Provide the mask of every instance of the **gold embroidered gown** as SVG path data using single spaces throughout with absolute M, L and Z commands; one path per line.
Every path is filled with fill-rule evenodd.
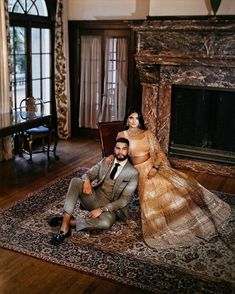
M 129 136 L 127 131 L 120 132 L 117 137 L 126 137 L 130 142 L 130 157 L 135 157 L 150 154 L 150 158 L 143 163 L 135 165 L 139 172 L 139 182 L 138 189 L 141 211 L 142 230 L 144 239 L 148 246 L 154 248 L 162 248 L 188 246 L 196 243 L 202 239 L 209 239 L 217 234 L 217 228 L 223 224 L 228 219 L 231 212 L 229 205 L 221 200 L 213 193 L 203 187 L 194 179 L 183 173 L 172 168 L 171 167 L 154 134 L 146 129 L 141 140 Z M 153 166 L 160 168 L 157 173 L 152 179 L 147 179 L 147 175 Z

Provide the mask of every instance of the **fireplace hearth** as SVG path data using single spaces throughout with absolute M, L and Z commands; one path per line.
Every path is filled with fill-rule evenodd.
M 230 139 L 234 136 L 234 114 L 229 111 L 234 107 L 235 71 L 235 17 L 220 17 L 190 18 L 152 19 L 130 24 L 137 34 L 137 52 L 135 57 L 143 90 L 142 95 L 142 111 L 148 126 L 157 136 L 163 149 L 170 159 L 172 165 L 181 168 L 188 168 L 195 171 L 231 176 L 235 176 L 234 159 L 230 159 L 230 155 L 234 152 L 234 141 Z M 208 114 L 199 117 L 195 116 L 193 120 L 201 120 L 194 126 L 197 136 L 192 135 L 186 128 L 183 132 L 188 132 L 188 142 L 178 140 L 181 135 L 176 133 L 176 138 L 174 132 L 178 127 L 174 120 L 175 116 L 173 96 L 176 87 L 196 92 L 201 90 L 209 97 L 201 110 Z M 215 98 L 216 103 L 209 102 L 215 95 L 215 90 L 223 96 L 228 96 L 228 102 L 225 102 L 223 115 L 227 119 L 221 120 L 219 104 L 220 98 Z M 184 101 L 180 111 L 185 107 L 184 116 L 189 116 L 192 111 L 187 105 L 188 101 Z M 177 154 L 176 149 L 184 149 L 186 145 L 189 150 L 184 154 Z M 217 156 L 207 156 L 208 148 L 210 153 L 217 153 Z M 225 125 L 214 130 L 213 126 L 219 126 L 220 122 Z M 198 148 L 203 150 L 200 156 L 196 155 Z M 202 134 L 200 130 L 207 129 L 207 134 Z M 230 132 L 227 138 L 223 136 Z M 202 120 L 210 119 L 206 123 Z M 199 105 L 201 100 L 197 98 Z M 219 107 L 219 111 L 214 110 Z

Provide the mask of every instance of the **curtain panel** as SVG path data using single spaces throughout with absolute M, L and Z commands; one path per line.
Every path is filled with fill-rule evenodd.
M 69 74 L 68 35 L 67 9 L 67 0 L 58 0 L 57 3 L 56 19 L 55 30 L 55 96 L 57 119 L 57 127 L 58 137 L 62 139 L 67 139 L 71 136 L 70 115 L 70 97 L 69 78 Z
M 4 1 L 0 1 L 0 24 L 1 22 L 0 31 L 0 80 L 0 127 L 4 127 L 4 126 L 8 125 L 11 119 L 11 92 L 9 88 L 10 82 L 9 84 L 10 78 L 10 47 L 9 26 L 8 1 L 6 0 Z M 11 136 L 6 136 L 8 137 L 0 138 L 0 161 L 12 159 L 13 158 L 12 147 L 12 140 Z
M 80 94 L 79 117 L 79 127 L 83 127 L 97 129 L 98 116 L 101 111 L 100 107 L 101 103 L 101 71 L 102 67 L 101 60 L 101 36 L 81 36 L 81 67 L 80 90 Z
M 101 50 L 102 46 L 101 36 L 89 35 L 87 36 L 81 36 L 81 66 L 80 89 L 79 122 L 79 127 L 93 128 L 93 129 L 97 128 L 97 124 L 98 122 L 123 120 L 125 115 L 128 78 L 128 44 L 126 38 L 120 38 L 110 37 L 106 39 L 104 67 L 104 81 L 101 76 L 102 68 L 102 54 Z M 103 84 L 104 94 L 101 93 Z
M 128 57 L 127 53 L 128 51 L 127 44 L 127 40 L 124 38 L 110 38 L 106 40 L 105 63 L 104 91 L 105 95 L 106 94 L 102 102 L 102 110 L 101 117 L 100 121 L 120 121 L 124 119 L 125 113 L 126 104 L 127 86 L 128 81 L 127 77 L 128 67 Z M 116 52 L 115 61 L 111 59 L 113 59 L 114 52 Z

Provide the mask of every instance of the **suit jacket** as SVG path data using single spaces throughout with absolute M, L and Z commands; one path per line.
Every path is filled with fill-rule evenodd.
M 131 198 L 137 187 L 138 181 L 138 172 L 128 160 L 127 162 L 116 179 L 113 190 L 112 201 L 104 206 L 106 208 L 110 211 L 116 211 L 120 209 L 125 207 L 130 202 Z M 87 173 L 82 176 L 82 179 L 87 179 L 94 183 L 91 184 L 95 190 L 103 183 L 106 176 L 110 171 L 112 165 L 106 163 L 104 158 L 87 172 Z

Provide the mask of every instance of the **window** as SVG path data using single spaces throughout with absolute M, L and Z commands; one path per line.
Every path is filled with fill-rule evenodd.
M 42 99 L 45 105 L 45 111 L 50 114 L 51 110 L 51 107 L 53 75 L 53 53 L 52 33 L 53 24 L 49 17 L 48 4 L 47 6 L 48 1 L 42 0 L 8 0 L 8 7 L 10 19 L 10 33 L 11 55 L 12 68 L 11 81 L 13 101 L 13 110 L 19 109 L 21 100 L 27 97 L 32 96 Z
M 81 32 L 81 52 L 80 57 L 81 63 L 80 74 L 79 121 L 79 127 L 95 129 L 97 128 L 97 122 L 112 121 L 118 121 L 124 119 L 126 108 L 128 80 L 128 43 L 129 31 L 125 30 L 117 30 L 119 31 L 105 29 L 97 31 Z
M 106 66 L 105 67 L 104 92 L 107 98 L 106 105 L 106 114 L 102 113 L 104 119 L 109 120 L 107 121 L 123 120 L 125 115 L 127 94 L 127 89 L 128 83 L 127 79 L 128 67 L 128 55 L 127 57 L 128 49 L 128 39 L 119 37 L 110 37 L 106 39 L 105 62 Z
M 9 12 L 25 14 L 37 15 L 42 16 L 48 16 L 47 8 L 46 4 L 44 0 L 9 0 L 8 3 L 8 8 Z

